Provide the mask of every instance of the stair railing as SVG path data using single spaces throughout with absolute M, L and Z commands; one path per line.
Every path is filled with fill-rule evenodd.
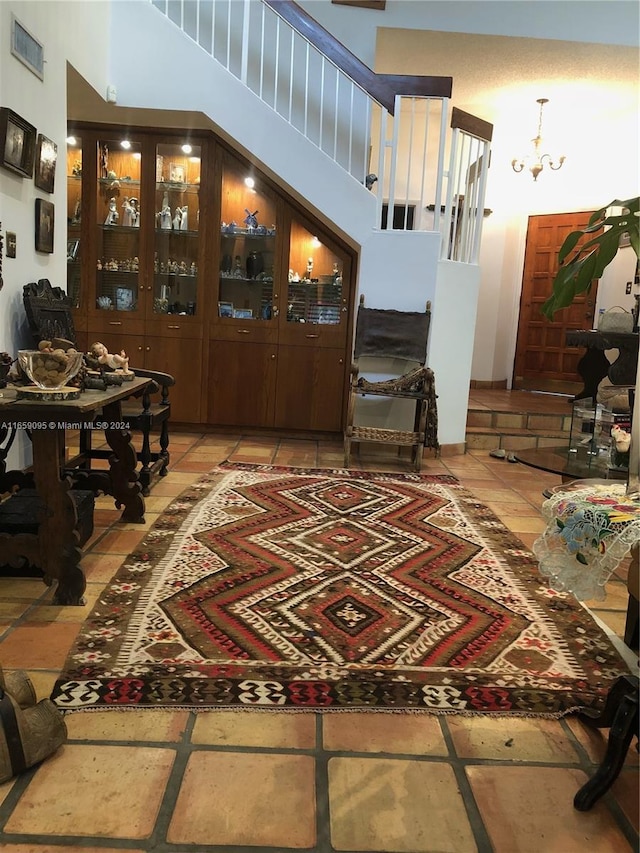
M 455 241 L 450 238 L 449 215 L 458 215 L 452 198 L 461 194 L 459 184 L 475 159 L 470 159 L 465 173 L 451 158 L 448 172 L 444 170 L 451 77 L 377 74 L 371 70 L 292 0 L 149 0 L 181 30 L 353 178 L 376 194 L 379 227 L 386 229 L 441 231 L 444 257 L 471 262 L 476 259 L 480 229 L 470 222 L 483 205 L 488 151 L 477 179 L 464 186 L 468 204 L 456 229 Z M 465 143 L 455 137 L 475 139 L 464 126 L 453 128 L 451 157 L 479 157 L 465 152 Z

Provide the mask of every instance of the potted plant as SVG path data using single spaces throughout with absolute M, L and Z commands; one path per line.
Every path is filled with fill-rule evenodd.
M 599 278 L 604 270 L 617 254 L 622 236 L 628 234 L 628 239 L 635 252 L 636 257 L 640 258 L 640 196 L 625 200 L 615 200 L 592 215 L 586 228 L 572 232 L 565 239 L 558 254 L 559 268 L 554 279 L 552 293 L 542 306 L 542 313 L 551 321 L 556 311 L 570 305 L 576 295 L 589 292 L 593 281 Z M 627 482 L 627 495 L 640 496 L 640 362 L 639 358 L 632 418 L 629 454 L 629 474 Z M 622 212 L 615 215 L 606 213 L 612 208 L 620 208 Z M 585 236 L 590 238 L 578 247 L 579 241 Z
M 564 241 L 558 254 L 559 268 L 554 280 L 552 293 L 542 306 L 542 313 L 552 321 L 555 312 L 571 304 L 575 296 L 584 292 L 589 293 L 593 281 L 598 279 L 619 250 L 621 237 L 628 234 L 630 243 L 638 257 L 640 257 L 640 196 L 626 200 L 614 200 L 593 214 L 590 218 L 588 226 L 584 229 L 571 232 Z M 622 213 L 608 216 L 607 211 L 612 208 L 622 208 Z M 579 241 L 586 236 L 591 238 L 578 247 Z

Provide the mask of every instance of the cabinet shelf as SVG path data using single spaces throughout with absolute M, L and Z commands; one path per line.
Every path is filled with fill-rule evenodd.
M 125 233 L 140 234 L 140 226 L 132 226 L 112 225 L 100 224 L 99 226 L 105 234 L 109 232 L 116 233 Z
M 135 179 L 115 178 L 99 178 L 98 181 L 99 185 L 110 189 L 117 180 L 118 186 L 113 188 L 123 189 L 127 187 L 140 187 L 140 181 Z
M 263 239 L 266 237 L 276 238 L 276 229 L 268 229 L 263 232 L 256 232 L 256 230 L 251 230 L 235 226 L 233 231 L 226 230 L 225 228 L 221 228 L 221 235 L 224 237 L 244 237 L 258 239 Z
M 192 238 L 199 237 L 199 231 L 189 230 L 182 230 L 170 229 L 155 229 L 156 235 L 173 236 L 182 236 Z
M 167 191 L 172 192 L 198 192 L 200 188 L 200 184 L 167 182 L 156 182 L 156 191 L 159 192 Z
M 219 276 L 221 282 L 234 282 L 256 284 L 262 285 L 263 284 L 273 285 L 273 278 L 266 279 L 241 277 L 232 275 L 221 275 Z

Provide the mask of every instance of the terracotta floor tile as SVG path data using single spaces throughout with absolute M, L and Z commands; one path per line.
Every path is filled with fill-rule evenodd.
M 15 779 L 11 779 L 3 783 L 0 783 L 0 805 L 2 804 L 13 787 L 16 781 Z
M 139 544 L 147 533 L 149 528 L 145 525 L 136 525 L 137 529 L 132 529 L 122 530 L 118 527 L 111 530 L 101 539 L 99 545 L 95 550 L 101 553 L 127 555 L 131 553 Z
M 527 503 L 509 502 L 505 501 L 503 502 L 491 499 L 486 501 L 487 504 L 498 517 L 509 516 L 516 516 L 520 518 L 534 518 L 539 520 L 540 516 L 539 512 L 534 509 L 531 505 Z
M 107 582 L 113 577 L 123 561 L 123 555 L 115 554 L 90 553 L 83 556 L 81 565 L 84 571 L 87 582 Z
M 184 485 L 184 488 L 196 481 L 200 476 L 199 472 L 189 472 L 175 471 L 172 469 L 167 475 L 167 476 L 160 481 L 164 484 L 168 483 L 175 484 L 180 483 Z
M 8 621 L 12 622 L 18 619 L 29 611 L 32 606 L 37 603 L 37 599 L 15 599 L 6 601 L 0 600 L 0 619 L 3 623 Z M 1 583 L 0 585 L 0 596 L 2 596 Z M 42 592 L 46 591 L 43 588 Z
M 15 599 L 20 600 L 36 600 L 46 589 L 41 578 L 0 578 L 0 600 L 4 602 Z
M 226 711 L 196 713 L 195 725 L 191 738 L 193 744 L 252 746 L 277 748 L 314 749 L 316 738 L 315 714 L 297 714 L 270 712 L 253 713 Z
M 145 853 L 144 848 L 134 848 L 130 847 L 122 848 L 103 847 L 67 845 L 56 845 L 53 847 L 48 844 L 18 844 L 4 843 L 2 849 L 3 853 Z
M 595 764 L 599 764 L 604 757 L 608 742 L 609 728 L 596 728 L 581 720 L 575 715 L 569 715 L 564 719 L 578 741 L 585 750 L 590 760 Z M 640 768 L 640 755 L 632 744 L 625 758 L 625 764 Z
M 590 609 L 602 609 L 623 611 L 626 613 L 629 597 L 629 593 L 626 584 L 616 579 L 610 582 L 605 585 L 605 592 L 606 596 L 604 601 L 588 600 L 584 602 Z
M 353 712 L 355 713 L 322 714 L 323 745 L 324 749 L 333 751 L 380 752 L 446 756 L 448 753 L 438 718 L 434 716 L 421 715 L 371 714 Z
M 640 775 L 637 770 L 629 769 L 624 769 L 614 783 L 611 789 L 611 794 L 617 801 L 637 834 L 640 830 Z
M 64 606 L 51 604 L 51 600 L 55 592 L 52 588 L 49 592 L 48 601 L 33 607 L 29 614 L 29 622 L 72 622 L 83 623 L 92 610 L 97 599 L 104 589 L 104 583 L 88 582 L 83 596 L 86 603 L 78 606 Z
M 54 685 L 59 673 L 58 670 L 45 670 L 27 669 L 27 673 L 33 684 L 38 700 L 50 697 Z
M 55 835 L 98 836 L 104 838 L 148 838 L 153 830 L 164 791 L 176 754 L 170 749 L 133 746 L 87 745 L 64 744 L 53 756 L 41 764 L 6 824 L 5 832 Z
M 528 718 L 500 717 L 493 719 L 486 715 L 473 717 L 453 716 L 447 718 L 446 722 L 452 737 L 457 755 L 466 758 L 476 758 L 517 761 L 556 762 L 578 763 L 578 755 L 559 720 Z
M 65 715 L 69 740 L 94 740 L 156 742 L 177 742 L 182 739 L 189 716 L 189 711 L 175 711 L 153 710 L 146 712 L 119 713 L 115 711 L 97 711 L 89 713 L 78 712 Z
M 80 623 L 31 623 L 27 622 L 11 631 L 0 643 L 0 660 L 7 669 L 16 668 L 31 669 L 61 669 L 71 645 L 80 630 Z
M 588 778 L 581 770 L 560 768 L 493 766 L 473 766 L 466 769 L 484 823 L 496 853 L 583 853 L 588 850 L 604 853 L 620 853 L 631 849 L 605 804 L 601 800 L 589 812 L 579 812 L 573 808 L 573 796 Z
M 598 617 L 613 633 L 619 637 L 623 637 L 626 621 L 626 613 L 619 611 L 602 610 L 593 608 L 592 613 Z
M 183 473 L 205 473 L 211 470 L 214 465 L 211 461 L 204 461 L 196 459 L 184 459 L 171 466 L 173 471 Z
M 421 762 L 402 760 L 336 757 L 329 760 L 329 787 L 331 842 L 334 849 L 343 850 L 425 853 L 440 852 L 472 853 L 476 847 L 463 802 L 451 766 L 442 762 Z
M 169 843 L 194 845 L 214 843 L 224 849 L 224 845 L 272 846 L 286 849 L 312 847 L 316 841 L 314 759 L 308 756 L 219 752 L 194 752 L 189 759 L 167 837 Z
M 513 532 L 517 534 L 521 532 L 530 533 L 542 533 L 545 529 L 545 524 L 542 518 L 525 516 L 521 517 L 512 514 L 500 516 L 500 520 Z
M 170 498 L 178 496 L 188 487 L 188 484 L 182 482 L 170 481 L 165 478 L 155 483 L 152 490 L 154 496 L 159 497 L 168 497 Z

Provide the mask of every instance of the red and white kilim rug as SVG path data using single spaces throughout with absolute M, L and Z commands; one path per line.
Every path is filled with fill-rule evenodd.
M 129 556 L 86 620 L 52 696 L 61 709 L 134 707 L 253 708 L 315 710 L 389 710 L 558 716 L 577 708 L 600 705 L 609 686 L 627 667 L 587 611 L 570 596 L 546 589 L 538 573 L 536 560 L 485 506 L 449 476 L 397 475 L 339 470 L 312 470 L 224 463 L 179 497 L 161 516 L 138 549 Z

